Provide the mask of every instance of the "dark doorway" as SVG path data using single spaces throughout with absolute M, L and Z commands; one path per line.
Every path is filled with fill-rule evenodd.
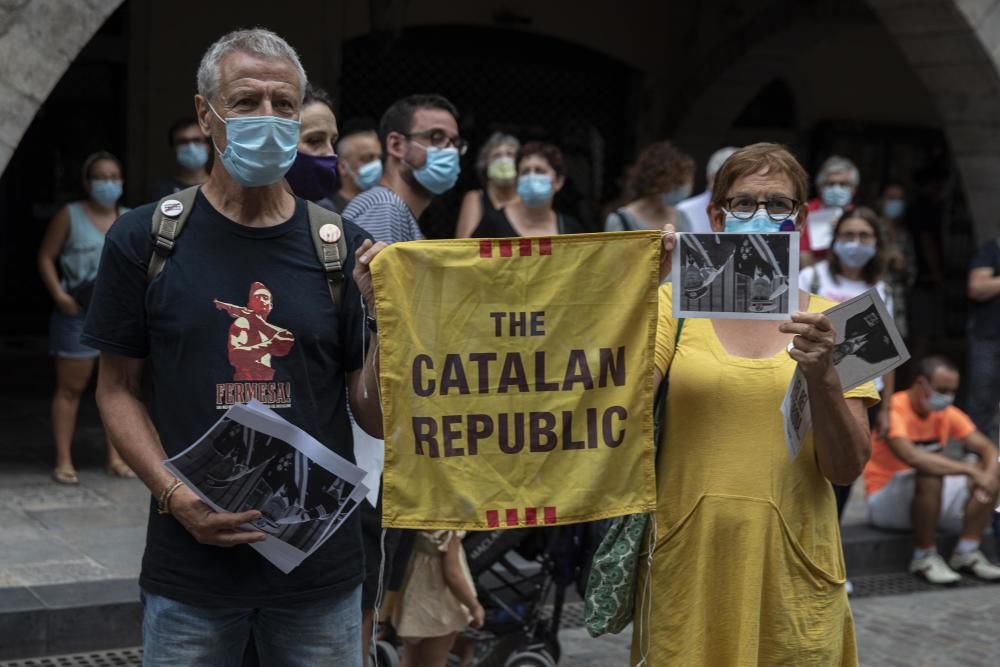
M 10 347 L 18 340 L 44 335 L 52 302 L 38 275 L 35 258 L 45 227 L 63 204 L 83 197 L 81 168 L 86 156 L 98 150 L 108 150 L 124 161 L 127 129 L 127 9 L 124 5 L 114 12 L 72 63 L 41 108 L 16 149 L 0 181 L 0 290 L 6 295 L 5 316 L 0 321 L 0 334 Z M 125 164 L 125 177 L 127 182 L 129 166 Z
M 556 143 L 566 154 L 568 180 L 555 205 L 579 217 L 590 229 L 598 229 L 597 203 L 614 195 L 614 181 L 624 164 L 626 151 L 634 142 L 634 129 L 628 119 L 634 118 L 633 100 L 640 76 L 635 70 L 599 52 L 557 39 L 511 30 L 463 26 L 409 28 L 397 35 L 379 34 L 356 38 L 344 43 L 338 102 L 341 123 L 360 116 L 376 120 L 393 101 L 410 93 L 442 93 L 458 107 L 462 134 L 471 142 L 470 152 L 463 158 L 461 180 L 453 191 L 436 201 L 420 221 L 428 237 L 444 238 L 452 236 L 462 193 L 479 185 L 474 166 L 477 150 L 493 131 L 502 130 L 517 135 L 522 141 L 540 139 Z

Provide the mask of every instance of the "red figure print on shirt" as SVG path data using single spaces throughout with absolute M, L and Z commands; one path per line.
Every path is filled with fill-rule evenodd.
M 294 335 L 289 331 L 266 321 L 273 307 L 272 293 L 263 283 L 253 282 L 250 287 L 247 306 L 238 306 L 213 299 L 215 307 L 228 313 L 233 320 L 228 333 L 228 359 L 234 370 L 234 381 L 269 381 L 273 379 L 275 372 L 271 365 L 272 357 L 286 356 L 295 344 Z

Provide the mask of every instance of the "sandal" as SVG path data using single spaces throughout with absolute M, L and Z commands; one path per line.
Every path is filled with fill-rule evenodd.
M 71 465 L 66 467 L 55 467 L 52 473 L 52 477 L 55 482 L 66 485 L 75 485 L 79 484 L 79 479 L 75 470 Z
M 105 469 L 107 474 L 111 476 L 128 479 L 137 477 L 136 475 L 128 465 L 123 460 L 119 460 L 112 463 L 108 463 Z

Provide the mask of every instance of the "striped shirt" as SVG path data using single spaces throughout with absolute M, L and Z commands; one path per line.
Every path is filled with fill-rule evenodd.
M 424 238 L 413 215 L 403 200 L 392 190 L 383 186 L 377 186 L 361 193 L 351 200 L 342 213 L 343 218 L 360 226 L 377 241 L 382 241 L 388 244 L 405 241 L 420 240 Z

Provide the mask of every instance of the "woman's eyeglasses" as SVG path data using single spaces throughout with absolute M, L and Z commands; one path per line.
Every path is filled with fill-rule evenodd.
M 763 207 L 769 218 L 776 222 L 782 222 L 793 216 L 797 212 L 800 202 L 788 197 L 778 196 L 770 197 L 764 200 L 757 200 L 751 197 L 743 196 L 735 196 L 725 201 L 727 209 L 734 217 L 740 220 L 749 220 L 754 216 L 759 208 Z

